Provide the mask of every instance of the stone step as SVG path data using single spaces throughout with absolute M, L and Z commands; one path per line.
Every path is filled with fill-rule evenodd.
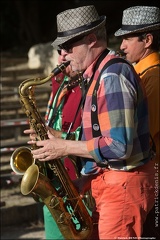
M 9 141 L 1 141 L 1 146 L 0 151 L 1 155 L 6 155 L 4 154 L 11 155 L 14 150 L 19 147 L 24 146 L 28 146 L 27 141 L 29 140 L 29 136 L 28 138 L 27 136 L 25 140 Z M 2 160 L 3 162 L 3 159 Z
M 19 239 L 28 240 L 34 239 L 35 240 L 45 240 L 44 224 L 43 222 L 39 222 L 35 221 L 37 222 L 32 222 L 22 223 L 16 226 L 3 226 L 1 229 L 1 239 L 6 240 L 15 240 Z
M 7 97 L 7 98 L 13 96 L 19 98 L 19 89 L 17 88 L 15 88 L 13 92 L 13 89 L 7 89 L 2 91 L 1 94 L 1 99 Z M 51 90 L 51 87 L 47 86 L 49 87 L 37 88 L 35 91 L 37 92 L 35 93 L 42 96 L 42 94 L 46 94 L 44 93 L 50 94 Z
M 39 209 L 43 207 L 39 206 L 40 203 L 33 202 L 35 203 L 28 203 L 22 206 L 22 205 L 17 206 L 5 207 L 1 207 L 1 218 L 4 220 L 0 222 L 2 227 L 5 226 L 18 225 L 22 223 L 23 221 L 23 223 L 27 222 L 26 223 L 30 222 L 37 221 L 39 220 L 42 209 Z M 22 197 L 23 199 L 23 196 Z
M 17 67 L 17 65 L 21 65 L 22 67 L 22 65 L 27 63 L 28 61 L 28 57 L 13 57 L 15 58 L 11 57 L 3 56 L 1 59 L 1 65 L 2 69 L 5 69 L 9 67 Z
M 28 60 L 27 58 L 22 59 L 22 58 L 17 59 L 6 58 L 2 58 L 1 65 L 1 87 L 2 91 L 1 100 L 1 135 L 3 129 L 3 135 L 1 136 L 7 135 L 1 139 L 1 158 L 0 162 L 1 170 L 1 176 L 0 180 L 1 188 L 1 198 L 0 202 L 1 218 L 1 234 L 4 228 L 9 228 L 8 232 L 10 236 L 9 238 L 2 238 L 3 234 L 1 235 L 2 239 L 19 239 L 19 237 L 15 238 L 10 231 L 10 228 L 15 225 L 16 226 L 20 226 L 26 223 L 27 224 L 35 222 L 39 222 L 39 220 L 43 219 L 43 213 L 42 211 L 43 203 L 38 203 L 33 199 L 31 195 L 23 196 L 20 190 L 20 185 L 22 176 L 13 174 L 10 165 L 10 157 L 13 151 L 18 147 L 22 145 L 27 145 L 28 136 L 25 141 L 24 136 L 21 136 L 23 127 L 27 126 L 26 121 L 22 126 L 14 126 L 13 122 L 10 122 L 11 119 L 24 118 L 26 119 L 26 115 L 25 115 L 19 102 L 19 98 L 18 87 L 20 83 L 24 80 L 31 78 L 44 77 L 43 69 L 29 69 L 27 64 Z M 43 117 L 44 116 L 46 109 L 47 104 L 51 89 L 51 82 L 45 85 L 40 86 L 35 89 L 35 96 L 37 102 L 38 100 L 37 106 L 40 102 L 40 111 Z M 19 133 L 17 142 L 13 135 L 13 138 L 9 136 L 10 132 L 12 136 L 12 130 Z M 20 131 L 17 131 L 18 127 L 20 127 Z M 15 125 L 18 123 L 16 121 Z
M 27 62 L 26 64 L 20 65 L 16 67 L 15 66 L 13 67 L 9 67 L 3 68 L 1 72 L 2 80 L 4 80 L 5 80 L 5 76 L 7 78 L 11 78 L 15 77 L 24 76 L 30 75 L 30 76 L 34 75 L 36 77 L 42 77 L 40 76 L 44 77 L 44 68 L 42 68 L 32 69 L 28 68 Z M 4 76 L 4 79 L 3 78 Z
M 6 110 L 6 109 L 3 111 L 1 111 L 1 120 L 6 120 L 20 118 L 25 118 L 26 116 L 27 115 L 18 108 L 17 110 Z M 44 108 L 43 106 L 40 110 L 40 113 L 42 117 L 45 116 L 46 108 L 46 104 Z
M 23 222 L 30 222 L 37 221 L 43 218 L 43 210 L 42 212 L 43 203 L 36 202 L 31 195 L 24 196 L 20 191 L 21 178 L 19 182 L 13 182 L 7 185 L 6 186 L 6 187 L 1 189 L 1 219 L 3 219 L 3 221 L 1 221 L 1 226 L 5 226 L 18 225 L 22 223 Z

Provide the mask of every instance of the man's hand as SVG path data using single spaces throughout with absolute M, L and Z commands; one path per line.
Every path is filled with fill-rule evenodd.
M 49 131 L 54 137 L 61 138 L 62 132 L 49 127 L 47 127 L 47 131 L 48 129 Z
M 31 141 L 36 141 L 37 136 L 35 130 L 33 129 L 27 129 L 23 131 L 25 132 L 24 133 L 29 135 Z
M 48 139 L 39 141 L 28 141 L 28 144 L 36 144 L 37 148 L 38 147 L 36 150 L 32 150 L 33 157 L 34 159 L 38 159 L 40 161 L 47 161 L 60 158 L 61 157 L 65 157 L 66 155 L 66 141 L 60 138 L 58 138 L 54 137 L 48 130 Z
M 34 129 L 27 129 L 23 131 L 25 132 L 24 133 L 29 135 L 31 141 L 36 141 L 37 137 L 37 135 Z M 62 138 L 61 137 L 62 132 L 57 130 L 51 129 L 53 128 L 46 126 L 48 127 L 46 127 L 49 132 L 54 136 L 58 138 Z

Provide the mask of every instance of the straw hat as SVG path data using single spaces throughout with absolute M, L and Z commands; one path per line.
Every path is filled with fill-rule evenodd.
M 92 5 L 88 5 L 90 6 L 85 6 L 73 9 L 69 9 L 65 11 L 64 11 L 57 15 L 57 37 L 52 44 L 53 48 L 57 48 L 57 46 L 67 42 L 68 41 L 82 35 L 82 36 L 94 30 L 99 28 L 104 25 L 105 25 L 106 20 L 106 16 L 99 16 L 94 6 Z
M 155 30 L 160 28 L 160 10 L 158 7 L 150 6 L 135 6 L 133 7 L 127 8 L 127 9 L 123 11 L 122 23 L 122 27 L 117 31 L 115 32 L 115 36 L 122 36 L 128 34 L 135 33 L 144 32 L 152 30 Z

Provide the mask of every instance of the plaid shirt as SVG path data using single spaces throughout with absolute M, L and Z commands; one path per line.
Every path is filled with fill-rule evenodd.
M 82 140 L 86 140 L 87 147 L 94 160 L 90 159 L 84 160 L 84 166 L 82 170 L 82 174 L 92 174 L 97 173 L 100 169 L 95 162 L 100 162 L 105 164 L 110 168 L 118 170 L 127 171 L 144 164 L 150 160 L 149 151 L 149 138 L 148 115 L 148 109 L 146 97 L 143 89 L 141 86 L 140 79 L 130 65 L 125 63 L 119 63 L 113 64 L 108 67 L 101 73 L 101 69 L 108 60 L 115 57 L 114 52 L 109 52 L 109 54 L 104 58 L 94 75 L 92 83 L 87 93 L 83 114 L 83 131 Z M 101 131 L 101 136 L 93 138 L 92 132 L 91 107 L 92 96 L 95 84 L 100 73 L 101 75 L 100 84 L 97 93 L 97 107 L 99 124 Z M 84 77 L 90 79 L 93 74 L 94 67 L 97 60 L 84 72 Z

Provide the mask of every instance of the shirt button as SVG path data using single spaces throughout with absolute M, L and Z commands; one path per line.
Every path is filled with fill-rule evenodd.
M 97 131 L 99 130 L 99 125 L 98 124 L 94 124 L 93 127 L 94 130 Z
M 96 111 L 96 105 L 94 103 L 91 107 L 91 111 L 94 112 Z

